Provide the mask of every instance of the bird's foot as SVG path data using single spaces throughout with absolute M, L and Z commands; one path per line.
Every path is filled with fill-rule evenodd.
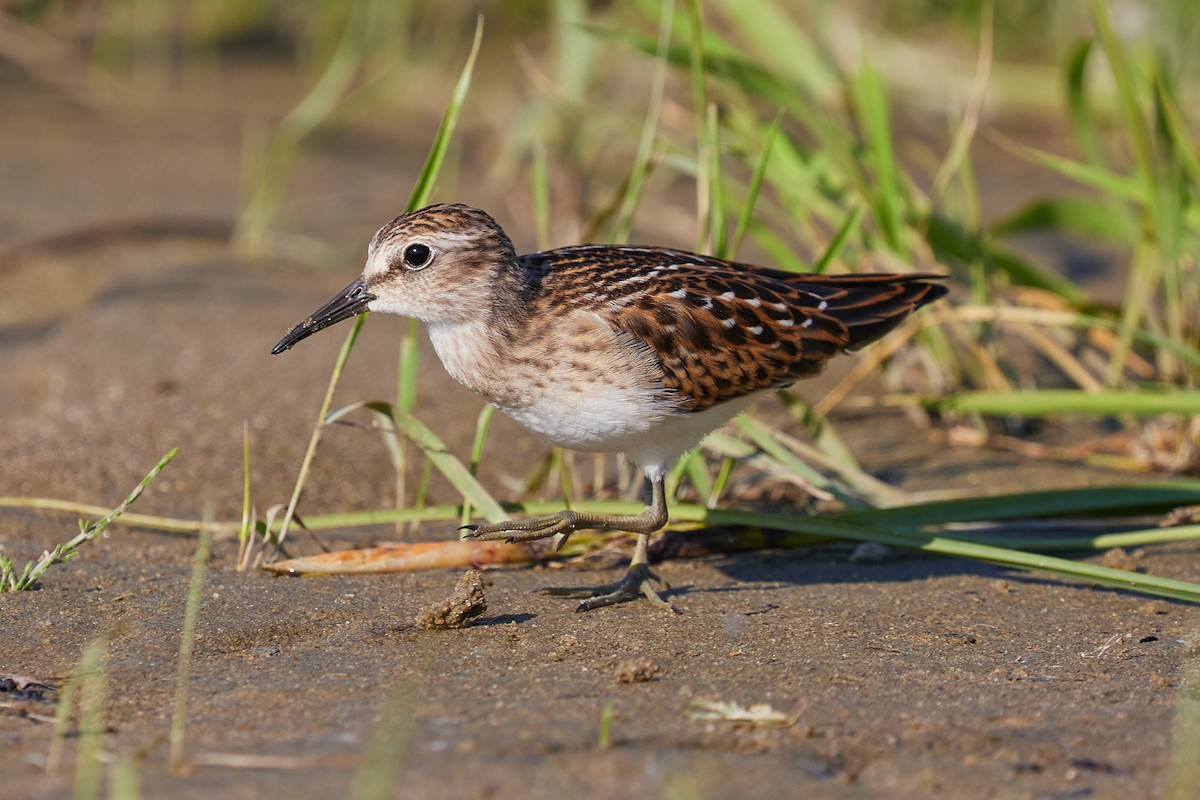
M 527 518 L 519 520 L 506 520 L 499 522 L 463 526 L 460 530 L 465 531 L 465 537 L 481 540 L 502 540 L 508 542 L 528 542 L 561 534 L 563 537 L 559 544 L 560 549 L 570 534 L 577 530 L 580 522 L 579 515 L 569 509 L 552 514 Z
M 631 565 L 625 576 L 615 583 L 597 586 L 565 587 L 545 587 L 534 591 L 560 597 L 585 598 L 576 610 L 582 612 L 643 597 L 655 605 L 675 613 L 680 613 L 675 607 L 661 597 L 652 585 L 658 583 L 665 591 L 670 589 L 669 584 L 652 571 L 646 563 L 637 563 Z

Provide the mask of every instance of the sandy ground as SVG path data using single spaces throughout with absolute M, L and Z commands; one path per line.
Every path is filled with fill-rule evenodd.
M 910 556 L 875 564 L 855 563 L 844 546 L 670 562 L 659 567 L 683 613 L 670 616 L 642 602 L 576 615 L 572 603 L 528 593 L 540 584 L 609 581 L 616 571 L 524 569 L 487 572 L 488 612 L 463 631 L 424 631 L 411 624 L 419 608 L 450 593 L 458 572 L 298 579 L 235 571 L 236 541 L 216 540 L 202 596 L 187 721 L 188 774 L 171 775 L 162 738 L 168 729 L 194 538 L 114 526 L 112 534 L 49 573 L 37 591 L 0 596 L 0 671 L 61 687 L 90 642 L 108 635 L 107 752 L 145 754 L 137 769 L 145 797 L 341 796 L 351 788 L 374 738 L 399 755 L 372 760 L 394 768 L 396 797 L 623 797 L 1155 797 L 1164 790 L 1182 670 L 1200 624 L 1194 607 L 945 559 Z M 297 177 L 288 210 L 299 226 L 346 249 L 348 261 L 337 274 L 278 263 L 246 265 L 213 242 L 180 239 L 102 242 L 34 252 L 0 263 L 0 495 L 50 496 L 114 506 L 168 448 L 182 452 L 139 501 L 136 512 L 231 519 L 240 513 L 242 423 L 251 427 L 254 501 L 261 508 L 287 499 L 342 333 L 324 333 L 281 358 L 267 353 L 280 334 L 355 275 L 369 234 L 398 211 L 415 170 L 396 155 L 397 142 L 347 134 L 309 162 Z M 233 219 L 241 117 L 176 98 L 148 122 L 98 113 L 9 69 L 0 75 L 0 246 L 9 247 L 113 221 L 150 218 Z M 1136 477 L 988 452 L 950 449 L 936 431 L 914 431 L 904 417 L 842 413 L 839 424 L 868 468 L 909 489 L 961 487 L 981 492 L 1134 482 Z M 71 737 L 62 769 L 46 772 L 55 691 L 0 694 L 0 796 L 67 797 L 74 786 Z M 393 476 L 377 434 L 341 427 L 326 436 L 303 505 L 308 514 L 391 504 Z M 371 319 L 339 391 L 339 402 L 391 397 L 401 320 Z M 462 454 L 479 405 L 427 358 L 418 413 Z M 0 549 L 21 562 L 75 532 L 70 516 L 0 510 Z M 544 447 L 498 421 L 482 478 L 502 496 Z M 788 716 L 787 726 L 758 727 L 694 718 L 695 700 L 766 704 Z M 1200 581 L 1195 546 L 1151 548 L 1138 565 L 1155 574 Z M 363 545 L 391 535 L 376 528 L 325 536 L 335 546 Z M 431 526 L 423 535 L 451 537 L 452 526 Z M 479 191 L 453 198 L 489 206 Z M 648 664 L 653 680 L 626 682 Z

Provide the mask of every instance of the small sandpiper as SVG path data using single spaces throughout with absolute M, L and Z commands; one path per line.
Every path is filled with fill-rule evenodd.
M 764 393 L 818 373 L 829 358 L 879 339 L 917 309 L 947 293 L 932 274 L 799 275 L 662 247 L 583 245 L 518 256 L 508 236 L 490 215 L 474 207 L 439 204 L 396 217 L 374 234 L 362 275 L 292 330 L 271 351 L 277 355 L 319 330 L 369 310 L 396 313 L 425 323 L 438 356 L 451 376 L 531 431 L 560 446 L 582 451 L 623 453 L 640 466 L 650 486 L 650 503 L 634 517 L 565 511 L 543 516 L 469 526 L 469 536 L 486 540 L 528 541 L 585 529 L 634 532 L 638 535 L 629 570 L 621 580 L 606 586 L 545 590 L 562 596 L 585 597 L 579 611 L 642 597 L 669 608 L 652 586 L 663 582 L 648 568 L 648 538 L 668 521 L 663 477 L 678 458 Z

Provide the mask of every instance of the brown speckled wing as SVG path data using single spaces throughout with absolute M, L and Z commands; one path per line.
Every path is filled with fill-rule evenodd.
M 865 346 L 893 329 L 911 312 L 947 293 L 933 275 L 857 275 L 829 276 L 786 273 L 665 248 L 587 245 L 522 256 L 519 260 L 535 279 L 539 298 L 556 297 L 560 310 L 584 308 L 601 314 L 612 328 L 644 342 L 660 361 L 666 387 L 685 399 L 684 409 L 698 411 L 758 390 L 783 387 L 820 371 L 827 360 L 843 351 Z

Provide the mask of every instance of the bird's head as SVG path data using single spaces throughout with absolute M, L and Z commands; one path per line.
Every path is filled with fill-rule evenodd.
M 498 286 L 512 272 L 517 261 L 511 241 L 491 216 L 467 205 L 435 205 L 396 217 L 376 232 L 369 245 L 364 272 L 336 296 L 296 326 L 271 351 L 278 355 L 319 330 L 367 311 L 395 313 L 431 324 L 455 324 L 487 312 L 493 304 Z

